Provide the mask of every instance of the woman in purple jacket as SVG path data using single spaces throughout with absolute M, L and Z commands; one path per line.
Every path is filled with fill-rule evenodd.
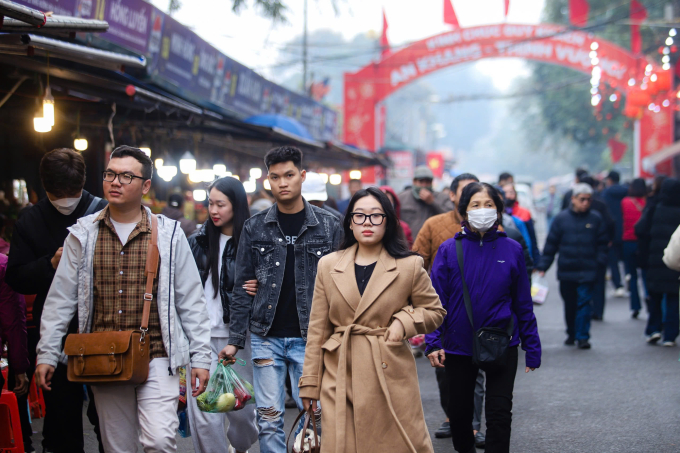
M 8 341 L 8 351 L 10 368 L 16 375 L 14 392 L 18 396 L 25 394 L 28 390 L 30 382 L 26 374 L 29 364 L 27 345 L 26 319 L 25 315 L 26 309 L 24 297 L 13 291 L 4 281 L 8 259 L 6 255 L 0 253 L 0 349 L 4 341 Z M 4 384 L 4 379 L 0 374 L 0 390 Z
M 513 389 L 518 363 L 518 347 L 521 338 L 522 347 L 526 352 L 526 372 L 539 368 L 541 360 L 541 348 L 522 248 L 519 244 L 497 230 L 504 207 L 499 192 L 488 184 L 470 183 L 463 191 L 458 209 L 463 221 L 463 231 L 442 244 L 437 254 L 431 273 L 432 282 L 447 312 L 443 325 L 435 332 L 426 336 L 428 357 L 433 367 L 444 367 L 449 385 L 449 407 L 454 448 L 460 453 L 475 453 L 472 425 L 474 405 L 474 391 L 478 368 L 472 361 L 473 333 L 483 327 L 507 328 L 512 318 L 514 330 L 509 346 L 505 366 L 486 372 L 487 391 L 485 408 L 487 424 L 486 453 L 509 453 L 511 426 Z M 464 273 L 471 301 L 474 329 L 466 312 L 462 282 L 456 252 L 456 241 L 461 241 L 464 258 Z

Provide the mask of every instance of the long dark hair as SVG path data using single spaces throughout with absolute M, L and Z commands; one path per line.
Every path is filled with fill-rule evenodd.
M 233 231 L 232 238 L 235 255 L 237 251 L 240 237 L 245 222 L 250 216 L 246 193 L 242 184 L 239 180 L 231 177 L 223 177 L 214 181 L 208 188 L 208 195 L 213 188 L 220 191 L 227 197 L 232 205 L 233 215 Z M 211 279 L 214 290 L 214 297 L 217 297 L 219 285 L 219 270 L 221 265 L 220 246 L 219 242 L 220 240 L 221 229 L 215 226 L 210 215 L 204 226 L 208 241 L 208 250 Z
M 367 196 L 371 196 L 379 202 L 385 214 L 386 230 L 382 242 L 384 248 L 390 256 L 396 259 L 404 258 L 418 254 L 410 251 L 402 228 L 394 208 L 386 194 L 376 187 L 371 187 L 359 190 L 350 200 L 343 222 L 343 229 L 344 235 L 340 250 L 345 250 L 357 243 L 352 230 L 350 229 L 352 213 L 355 205 L 358 200 Z
M 628 196 L 638 198 L 642 198 L 647 196 L 647 186 L 645 180 L 642 178 L 635 178 L 631 183 L 629 187 Z

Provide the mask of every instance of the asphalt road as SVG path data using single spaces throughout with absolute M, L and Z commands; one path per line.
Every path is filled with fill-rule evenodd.
M 520 357 L 520 365 L 515 388 L 512 453 L 601 453 L 605 452 L 666 453 L 680 452 L 680 365 L 678 361 L 679 349 L 646 345 L 643 335 L 647 312 L 637 320 L 630 319 L 627 299 L 608 298 L 604 322 L 593 322 L 591 333 L 593 349 L 584 351 L 562 345 L 565 338 L 562 305 L 554 275 L 550 277 L 551 291 L 546 304 L 535 308 L 543 347 L 543 362 L 540 369 L 529 374 L 523 372 L 523 357 Z M 417 362 L 423 402 L 428 428 L 432 434 L 443 420 L 434 373 L 426 358 L 419 358 Z M 436 453 L 454 452 L 450 439 L 433 438 Z M 96 441 L 90 425 L 86 429 L 86 452 L 97 452 Z M 191 440 L 178 438 L 180 452 L 193 452 Z M 42 420 L 34 420 L 34 444 L 39 445 Z M 287 430 L 296 414 L 289 410 L 286 414 Z M 255 445 L 251 453 L 260 451 Z

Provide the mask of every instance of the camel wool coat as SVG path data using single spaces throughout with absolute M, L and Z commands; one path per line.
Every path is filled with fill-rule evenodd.
M 425 423 L 415 361 L 407 340 L 386 343 L 384 335 L 394 319 L 399 319 L 404 326 L 406 338 L 432 332 L 442 323 L 446 313 L 423 266 L 423 259 L 416 255 L 401 259 L 394 259 L 383 249 L 364 293 L 360 295 L 355 275 L 355 258 L 358 245 L 323 257 L 318 265 L 303 372 L 299 382 L 300 397 L 320 400 L 322 416 L 321 453 L 433 453 L 431 440 Z

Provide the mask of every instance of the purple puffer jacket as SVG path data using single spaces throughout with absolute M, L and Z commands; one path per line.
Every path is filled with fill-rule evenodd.
M 431 271 L 432 282 L 447 313 L 443 323 L 438 330 L 426 336 L 428 349 L 435 348 L 444 349 L 446 353 L 471 356 L 473 332 L 465 307 L 462 284 L 457 258 L 455 241 L 462 240 L 463 246 L 465 279 L 470 293 L 475 331 L 482 327 L 493 327 L 506 328 L 512 315 L 516 323 L 510 346 L 518 346 L 521 338 L 522 347 L 526 352 L 526 367 L 539 368 L 541 361 L 541 348 L 530 290 L 530 284 L 527 274 L 522 248 L 517 242 L 507 237 L 505 233 L 491 230 L 482 238 L 465 227 L 464 231 L 443 243 L 439 249 Z
M 0 344 L 4 341 L 8 341 L 9 357 L 9 361 L 15 373 L 25 373 L 29 366 L 27 343 L 26 316 L 26 306 L 24 297 L 13 291 L 4 281 L 8 258 L 6 255 L 0 254 Z

